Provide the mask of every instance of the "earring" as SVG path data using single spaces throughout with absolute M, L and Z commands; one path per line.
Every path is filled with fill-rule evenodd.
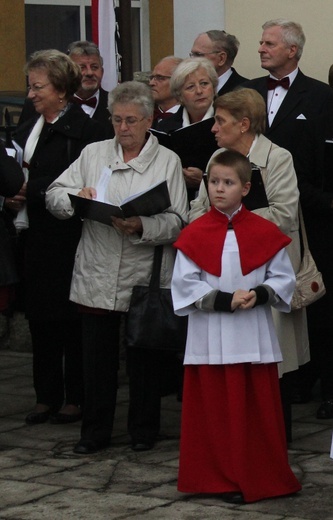
M 63 102 L 63 98 L 59 98 L 59 102 L 62 103 Z

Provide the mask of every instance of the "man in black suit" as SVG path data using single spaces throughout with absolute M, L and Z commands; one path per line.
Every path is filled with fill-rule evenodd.
M 322 401 L 316 413 L 317 419 L 333 419 L 333 273 L 332 266 L 333 244 L 333 178 L 332 174 L 333 158 L 333 112 L 332 107 L 322 115 L 309 127 L 305 133 L 303 141 L 294 158 L 295 167 L 298 179 L 302 208 L 309 246 L 318 268 L 322 273 L 326 289 L 326 295 L 308 307 L 307 311 L 311 358 L 311 362 L 301 367 L 299 371 L 299 394 L 302 401 L 312 398 L 311 391 L 318 378 L 320 382 L 320 396 Z
M 194 42 L 190 53 L 190 57 L 204 57 L 210 60 L 213 64 L 217 73 L 219 80 L 217 88 L 217 95 L 219 96 L 233 90 L 248 79 L 240 76 L 232 66 L 238 52 L 239 46 L 239 41 L 235 36 L 228 34 L 222 30 L 210 30 L 198 35 Z
M 155 66 L 149 78 L 149 83 L 155 103 L 154 119 L 153 121 L 152 128 L 158 128 L 159 122 L 177 112 L 180 106 L 178 101 L 172 96 L 170 88 L 170 80 L 173 73 L 177 66 L 181 63 L 182 59 L 174 56 L 167 56 L 160 60 Z
M 86 113 L 91 117 L 102 123 L 106 128 L 108 138 L 114 137 L 113 128 L 109 120 L 110 114 L 107 108 L 108 100 L 108 92 L 101 87 L 101 84 L 104 72 L 103 65 L 103 59 L 96 44 L 88 41 L 77 41 L 70 44 L 67 52 L 70 58 L 80 66 L 82 75 L 81 88 L 74 94 L 74 101 L 78 102 Z
M 276 144 L 290 151 L 295 159 L 302 147 L 306 130 L 314 124 L 314 120 L 320 115 L 326 113 L 332 105 L 333 97 L 333 91 L 329 86 L 322 82 L 304 75 L 300 70 L 298 66 L 305 42 L 305 35 L 300 24 L 288 20 L 278 19 L 265 22 L 263 26 L 263 32 L 258 51 L 260 55 L 261 67 L 269 72 L 269 76 L 260 77 L 247 82 L 243 86 L 257 90 L 264 98 L 267 108 L 266 136 Z M 295 384 L 295 377 L 293 372 L 289 372 L 283 376 L 281 383 L 282 397 L 285 410 L 289 407 L 291 398 L 294 402 L 304 402 L 309 400 L 313 382 L 307 376 L 311 371 L 311 362 L 301 365 L 298 371 L 299 385 L 292 394 L 291 385 Z M 311 352 L 317 346 L 311 337 L 311 330 L 315 329 L 310 312 L 308 312 L 310 347 Z M 323 404 L 328 410 L 328 416 L 333 416 L 333 406 Z M 302 202 L 303 184 L 299 184 Z M 323 417 L 324 413 L 319 410 L 319 417 Z M 322 397 L 329 400 L 333 396 Z
M 305 41 L 304 33 L 300 24 L 288 20 L 278 19 L 268 21 L 262 26 L 263 32 L 258 51 L 260 55 L 261 67 L 268 71 L 270 75 L 248 81 L 243 86 L 257 90 L 263 97 L 267 105 L 267 123 L 265 135 L 276 144 L 288 150 L 294 155 L 301 140 L 303 131 L 307 123 L 327 110 L 328 105 L 333 101 L 333 91 L 329 86 L 322 82 L 304 75 L 297 66 L 301 57 Z

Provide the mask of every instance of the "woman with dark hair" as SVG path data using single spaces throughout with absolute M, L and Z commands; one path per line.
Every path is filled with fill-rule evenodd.
M 26 200 L 16 218 L 16 226 L 24 236 L 24 276 L 25 310 L 31 332 L 33 351 L 33 374 L 36 397 L 36 405 L 33 411 L 27 415 L 26 422 L 31 425 L 45 422 L 51 417 L 52 423 L 69 423 L 80 419 L 83 396 L 81 353 L 81 329 L 76 309 L 69 301 L 69 290 L 76 248 L 81 234 L 81 221 L 76 217 L 62 223 L 48 212 L 45 205 L 45 193 L 47 188 L 77 157 L 87 144 L 106 137 L 102 127 L 83 112 L 80 107 L 71 103 L 70 98 L 81 84 L 81 70 L 67 55 L 52 49 L 33 53 L 25 67 L 28 83 L 29 96 L 35 108 L 37 114 L 19 126 L 13 138 L 23 151 L 23 168 L 27 179 L 24 192 Z M 15 210 L 17 202 L 14 196 L 12 204 Z M 6 207 L 12 208 L 9 200 Z

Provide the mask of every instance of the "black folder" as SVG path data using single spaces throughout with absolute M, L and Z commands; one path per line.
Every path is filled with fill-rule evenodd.
M 218 148 L 218 146 L 214 135 L 211 131 L 215 121 L 213 117 L 170 132 L 162 132 L 154 129 L 150 129 L 151 133 L 156 136 L 160 144 L 173 151 L 179 156 L 183 167 L 196 167 L 204 171 L 211 156 Z
M 125 199 L 119 206 L 90 199 L 83 198 L 72 194 L 68 194 L 74 208 L 76 214 L 81 218 L 94 220 L 107 225 L 112 225 L 111 217 L 113 216 L 125 219 L 132 216 L 151 216 L 162 212 L 172 205 L 171 203 L 166 180 L 145 190 L 145 191 Z

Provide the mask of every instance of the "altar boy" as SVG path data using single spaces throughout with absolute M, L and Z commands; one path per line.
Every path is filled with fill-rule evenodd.
M 297 492 L 302 488 L 289 467 L 278 379 L 277 364 L 282 358 L 271 315 L 271 306 L 288 313 L 295 284 L 295 275 L 285 248 L 291 241 L 276 225 L 249 211 L 242 204 L 242 199 L 250 190 L 251 166 L 247 158 L 237 152 L 223 151 L 211 160 L 208 173 L 208 188 L 211 210 L 184 229 L 174 245 L 178 249 L 172 284 L 173 303 L 177 315 L 189 315 L 188 333 L 184 362 L 185 368 L 178 490 L 188 493 L 218 493 L 224 501 L 238 504 Z

